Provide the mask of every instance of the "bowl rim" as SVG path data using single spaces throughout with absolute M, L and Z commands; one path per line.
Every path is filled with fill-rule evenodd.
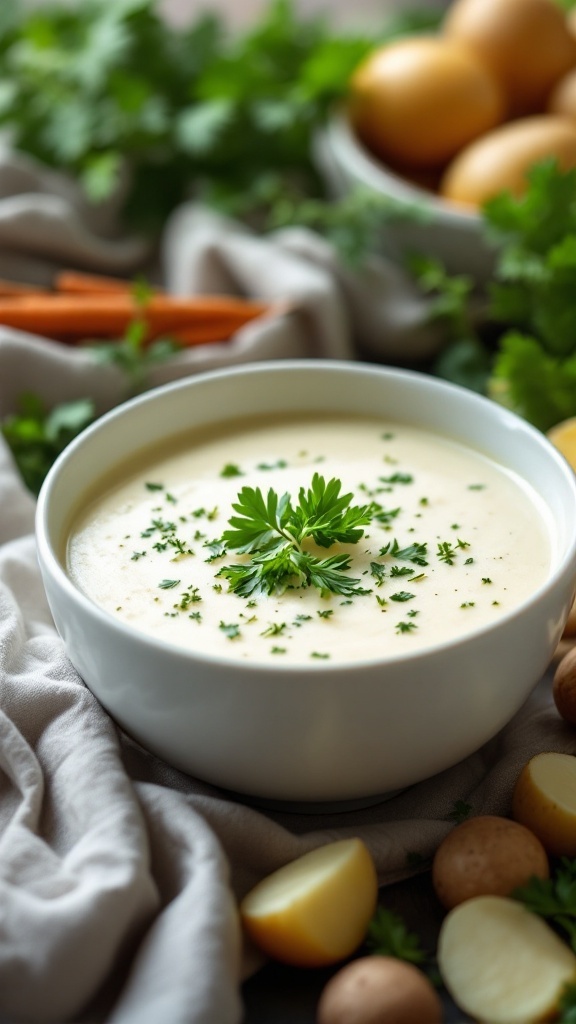
M 130 416 L 133 409 L 164 399 L 167 394 L 201 386 L 204 381 L 269 373 L 281 373 L 285 370 L 362 374 L 375 373 L 393 379 L 411 380 L 440 391 L 464 395 L 473 407 L 491 408 L 503 423 L 526 431 L 539 446 L 546 449 L 547 455 L 572 491 L 576 509 L 576 476 L 566 460 L 541 431 L 516 414 L 486 397 L 461 386 L 419 371 L 363 362 L 316 358 L 261 361 L 208 370 L 152 388 L 114 407 L 85 428 L 59 455 L 48 472 L 38 496 L 35 517 L 35 539 L 42 575 L 47 572 L 68 597 L 106 628 L 148 649 L 165 652 L 173 657 L 231 671 L 308 678 L 311 673 L 318 676 L 333 676 L 395 664 L 419 661 L 465 645 L 487 634 L 496 635 L 545 596 L 572 565 L 574 584 L 576 588 L 576 515 L 573 521 L 569 540 L 547 578 L 519 604 L 503 614 L 498 621 L 480 626 L 457 637 L 413 651 L 401 652 L 386 656 L 331 663 L 273 664 L 196 651 L 148 634 L 116 618 L 86 595 L 71 579 L 58 555 L 48 522 L 52 492 L 63 469 L 101 429 Z M 181 429 L 162 436 L 161 443 L 186 432 Z
M 443 218 L 456 227 L 482 227 L 482 218 L 479 212 L 462 208 L 438 195 L 409 181 L 371 154 L 358 137 L 353 128 L 344 108 L 340 107 L 328 118 L 324 128 L 324 135 L 332 152 L 347 170 L 352 172 L 364 185 L 378 191 L 382 190 L 393 198 L 406 203 L 416 203 L 430 213 L 432 219 Z

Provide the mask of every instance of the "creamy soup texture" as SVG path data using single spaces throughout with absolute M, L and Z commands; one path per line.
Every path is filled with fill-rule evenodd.
M 553 547 L 545 505 L 525 483 L 492 460 L 449 439 L 403 425 L 368 418 L 337 416 L 246 420 L 173 442 L 145 461 L 122 467 L 79 511 L 67 542 L 67 567 L 72 580 L 97 604 L 130 626 L 171 643 L 210 655 L 280 664 L 346 663 L 411 653 L 490 624 L 522 602 L 547 579 Z M 229 566 L 247 580 L 256 553 L 237 551 L 221 542 L 243 488 L 259 489 L 265 501 L 270 489 L 297 507 L 301 488 L 307 494 L 317 473 L 324 481 L 341 480 L 341 494 L 352 494 L 351 506 L 369 506 L 371 519 L 356 542 L 337 541 L 327 548 L 310 536 L 302 538 L 297 549 L 321 560 L 344 554 L 349 564 L 339 572 L 348 582 L 336 593 L 292 577 L 279 582 L 278 592 L 234 592 Z M 274 538 L 295 551 L 293 536 Z

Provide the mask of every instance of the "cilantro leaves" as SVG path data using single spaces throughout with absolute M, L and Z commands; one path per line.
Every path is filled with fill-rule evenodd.
M 229 549 L 252 556 L 249 562 L 222 567 L 217 575 L 227 578 L 231 590 L 241 595 L 281 593 L 289 586 L 314 586 L 323 593 L 329 592 L 346 595 L 365 593 L 358 580 L 347 575 L 350 565 L 349 555 L 341 553 L 322 559 L 303 547 L 308 537 L 320 547 L 329 548 L 335 543 L 357 543 L 372 518 L 372 506 L 351 506 L 352 494 L 341 494 L 342 482 L 334 478 L 328 481 L 315 472 L 309 489 L 300 488 L 297 504 L 293 504 L 288 492 L 279 496 L 272 488 L 264 495 L 260 488 L 243 487 L 233 508 L 239 514 L 230 518 L 228 529 L 223 532 L 221 540 Z

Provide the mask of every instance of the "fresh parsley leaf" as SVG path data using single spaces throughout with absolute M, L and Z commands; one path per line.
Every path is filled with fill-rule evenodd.
M 243 475 L 242 471 L 237 464 L 233 463 L 228 463 L 220 470 L 220 476 L 224 478 L 235 477 Z
M 240 595 L 281 593 L 289 586 L 313 586 L 323 592 L 347 595 L 368 593 L 359 586 L 360 581 L 349 576 L 350 558 L 346 553 L 341 553 L 322 559 L 305 550 L 303 545 L 308 537 L 320 546 L 328 548 L 335 543 L 356 543 L 364 535 L 363 526 L 371 522 L 372 506 L 351 506 L 352 494 L 341 494 L 342 482 L 334 478 L 328 481 L 315 472 L 309 489 L 300 488 L 297 504 L 293 505 L 289 493 L 279 495 L 270 487 L 265 497 L 260 488 L 242 487 L 232 509 L 239 514 L 230 517 L 229 526 L 222 534 L 221 542 L 229 549 L 253 556 L 248 563 L 223 566 L 217 574 L 228 580 L 230 589 Z
M 439 261 L 420 256 L 408 264 L 422 291 L 430 300 L 430 315 L 443 331 L 445 343 L 432 366 L 433 373 L 486 394 L 524 417 L 544 431 L 561 420 L 576 415 L 576 308 L 573 298 L 576 263 L 576 168 L 562 171 L 554 159 L 546 159 L 533 166 L 528 175 L 528 187 L 521 197 L 505 191 L 486 202 L 481 211 L 486 242 L 494 247 L 494 264 L 487 286 L 480 288 L 463 275 L 450 275 Z
M 151 292 L 145 281 L 134 281 L 133 286 L 133 294 L 139 310 L 121 338 L 111 341 L 92 340 L 87 339 L 84 344 L 89 348 L 96 362 L 106 365 L 110 364 L 119 367 L 125 375 L 128 383 L 128 394 L 133 395 L 146 389 L 149 385 L 149 374 L 150 370 L 172 358 L 182 347 L 176 340 L 166 337 L 156 339 L 150 343 L 146 342 L 147 329 L 146 320 L 146 303 Z
M 566 937 L 574 951 L 576 951 L 576 859 L 563 857 L 549 879 L 533 878 L 525 885 L 513 891 L 512 896 L 524 904 L 532 912 L 546 919 Z
M 367 192 L 333 203 L 314 161 L 314 138 L 331 108 L 346 95 L 351 74 L 364 55 L 384 40 L 439 24 L 437 12 L 411 13 L 364 32 L 338 31 L 328 18 L 304 16 L 292 0 L 272 0 L 245 31 L 228 32 L 222 19 L 206 12 L 186 26 L 172 24 L 163 15 L 158 0 L 89 0 L 76 4 L 52 4 L 28 10 L 14 0 L 2 0 L 0 7 L 0 124 L 7 127 L 15 148 L 77 177 L 92 201 L 106 198 L 128 179 L 123 213 L 124 221 L 156 235 L 170 213 L 190 193 L 268 228 L 300 222 L 323 232 L 351 258 L 359 259 L 376 239 L 383 219 L 397 214 L 398 204 L 376 213 L 377 198 Z
M 564 988 L 557 1008 L 558 1016 L 555 1018 L 558 1024 L 576 1024 L 576 983 L 569 983 Z
M 320 560 L 311 555 L 307 555 L 307 582 L 311 585 L 316 587 L 322 592 L 339 594 L 344 596 L 363 595 L 370 593 L 368 589 L 360 588 L 360 579 L 349 577 L 346 573 L 350 566 L 350 560 L 347 555 L 339 554 Z
M 502 338 L 500 350 L 495 360 L 489 387 L 490 396 L 519 414 L 544 431 L 564 419 L 576 414 L 576 344 L 574 353 L 567 358 L 560 359 L 547 353 L 536 338 L 511 330 Z
M 233 640 L 241 636 L 239 624 L 235 623 L 224 623 L 222 620 L 219 624 L 219 628 L 224 634 L 228 639 Z
M 389 555 L 394 558 L 408 561 L 421 566 L 426 566 L 428 563 L 425 557 L 427 553 L 427 543 L 415 543 L 401 548 L 396 538 L 395 539 L 380 549 L 380 556 Z M 401 573 L 396 572 L 391 575 L 400 575 Z
M 228 547 L 242 553 L 270 551 L 286 542 L 290 543 L 290 538 L 285 532 L 290 512 L 290 497 L 287 492 L 280 496 L 270 487 L 265 499 L 260 488 L 244 486 L 239 493 L 237 502 L 233 504 L 233 509 L 240 514 L 229 519 L 230 529 L 225 530 L 221 539 Z
M 446 817 L 457 824 L 459 824 L 468 819 L 473 809 L 472 806 L 463 800 L 456 800 L 452 809 Z
M 414 933 L 408 930 L 403 920 L 396 913 L 379 906 L 369 925 L 367 935 L 367 944 L 371 952 L 376 955 L 391 956 L 418 966 L 422 966 L 428 963 L 430 959 L 429 955 L 422 947 L 419 937 Z
M 353 494 L 341 494 L 341 482 L 334 478 L 327 482 L 316 472 L 313 477 L 311 487 L 307 490 L 300 488 L 298 503 L 288 521 L 289 531 L 293 531 L 299 543 L 309 536 L 321 547 L 329 547 L 337 541 L 344 543 L 357 543 L 364 533 L 362 527 L 369 524 L 372 518 L 372 506 L 350 506 Z
M 371 561 L 370 564 L 370 573 L 374 578 L 378 587 L 382 585 L 384 581 L 386 574 L 386 566 L 382 563 Z
M 25 484 L 32 493 L 37 495 L 48 471 L 56 458 L 72 439 L 95 419 L 95 405 L 90 399 L 82 399 L 62 403 L 49 410 L 38 396 L 32 393 L 25 393 L 20 396 L 16 413 L 5 416 L 1 425 L 1 431 L 8 445 Z

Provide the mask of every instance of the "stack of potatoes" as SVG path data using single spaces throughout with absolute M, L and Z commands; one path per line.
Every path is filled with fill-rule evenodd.
M 535 162 L 554 157 L 563 171 L 576 165 L 576 13 L 566 14 L 556 0 L 456 0 L 447 10 L 438 34 L 407 36 L 376 49 L 355 72 L 350 86 L 350 116 L 358 137 L 375 156 L 406 178 L 435 191 L 447 199 L 473 210 L 504 188 L 520 196 L 526 187 L 526 172 Z

